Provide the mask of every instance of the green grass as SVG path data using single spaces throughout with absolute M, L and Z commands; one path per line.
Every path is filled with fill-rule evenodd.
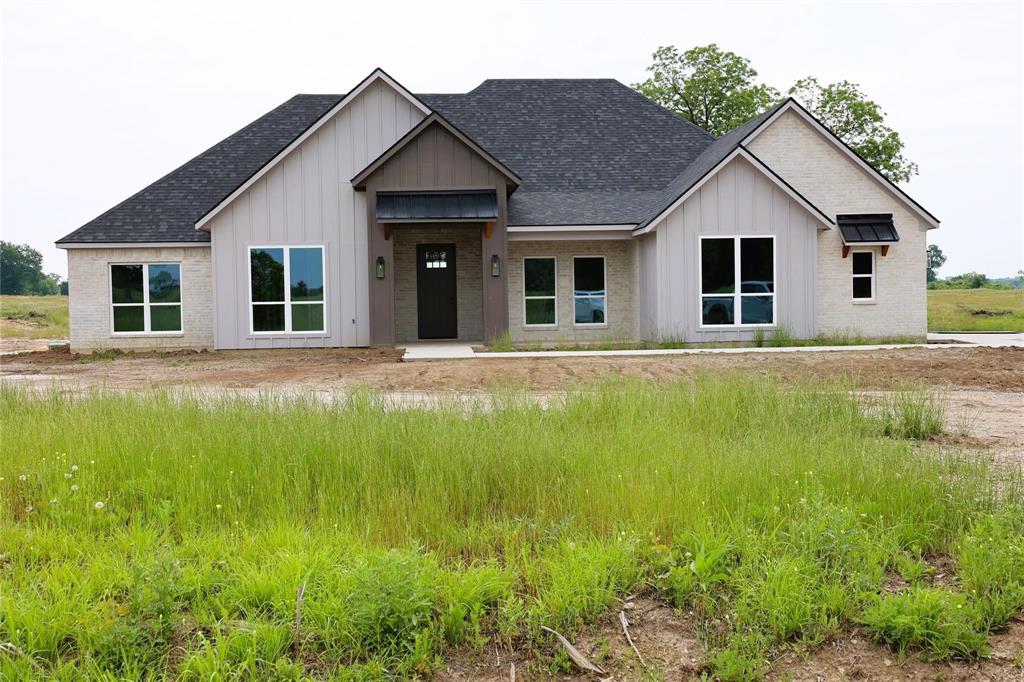
M 1024 289 L 983 289 L 941 289 L 928 291 L 928 323 L 929 331 L 936 332 L 962 331 L 967 332 L 984 332 L 1001 331 L 1024 332 Z
M 68 296 L 24 296 L 2 295 L 0 299 L 0 327 L 4 336 L 25 338 L 68 339 Z
M 1024 604 L 1020 478 L 975 459 L 936 456 L 905 436 L 919 436 L 911 427 L 941 407 L 914 407 L 928 396 L 908 391 L 885 409 L 860 403 L 845 385 L 780 387 L 771 381 L 704 378 L 686 384 L 610 383 L 568 396 L 562 404 L 543 409 L 515 392 L 497 392 L 486 405 L 398 410 L 367 394 L 333 407 L 302 398 L 257 401 L 173 397 L 162 393 L 39 396 L 4 387 L 0 393 L 0 638 L 16 653 L 0 654 L 0 678 L 375 679 L 428 675 L 458 646 L 483 651 L 496 645 L 534 648 L 538 672 L 564 665 L 542 624 L 572 637 L 637 589 L 698 613 L 712 671 L 724 680 L 758 677 L 775 651 L 816 645 L 843 627 L 860 622 L 882 642 L 937 658 L 981 655 L 986 638 Z M 908 556 L 952 555 L 961 587 L 937 596 L 910 591 L 891 604 L 883 590 L 886 572 L 908 565 Z M 297 589 L 305 586 L 298 655 L 292 653 Z M 954 618 L 939 638 L 921 635 Z

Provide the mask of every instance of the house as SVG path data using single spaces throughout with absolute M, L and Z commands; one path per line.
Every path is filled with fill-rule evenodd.
M 487 80 L 466 94 L 414 94 L 378 69 L 345 95 L 297 95 L 57 242 L 69 255 L 71 347 L 295 348 L 401 344 L 419 339 L 487 341 L 507 332 L 514 341 L 741 340 L 782 328 L 797 338 L 844 331 L 871 337 L 926 335 L 926 233 L 940 222 L 834 136 L 792 98 L 717 139 L 614 80 Z

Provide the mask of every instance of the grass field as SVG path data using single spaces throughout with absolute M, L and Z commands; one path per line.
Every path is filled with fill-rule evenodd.
M 395 410 L 365 394 L 336 407 L 302 399 L 247 401 L 173 398 L 161 393 L 67 397 L 0 389 L 0 643 L 0 677 L 76 679 L 390 679 L 427 675 L 458 649 L 532 648 L 536 673 L 566 669 L 569 661 L 539 628 L 546 625 L 571 637 L 635 590 L 696 613 L 707 649 L 706 671 L 723 679 L 756 679 L 774 651 L 811 647 L 854 623 L 893 647 L 938 659 L 984 655 L 988 633 L 1000 628 L 1024 603 L 1021 480 L 976 460 L 937 456 L 917 443 L 940 428 L 941 406 L 933 396 L 911 391 L 868 408 L 850 395 L 848 386 L 780 388 L 770 381 L 702 378 L 693 383 L 600 385 L 545 410 L 515 393 L 496 393 L 490 406 Z M 927 587 L 918 582 L 935 556 L 949 556 L 956 567 L 955 587 Z M 887 577 L 899 573 L 910 585 L 897 593 L 882 589 Z M 300 627 L 295 635 L 296 591 L 304 585 Z
M 928 309 L 929 331 L 938 332 L 956 331 L 979 332 L 1002 331 L 1024 332 L 1024 289 L 965 289 L 928 290 Z
M 68 305 L 68 296 L 20 296 L 2 295 L 0 299 L 0 331 L 4 336 L 26 338 L 59 339 L 67 339 L 69 318 Z

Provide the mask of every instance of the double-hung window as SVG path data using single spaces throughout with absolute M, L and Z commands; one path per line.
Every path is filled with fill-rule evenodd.
M 112 333 L 117 334 L 180 334 L 182 329 L 181 279 L 179 263 L 134 263 L 130 264 L 111 264 L 110 269 L 112 320 Z
M 524 318 L 525 326 L 557 326 L 556 281 L 556 259 L 552 257 L 525 257 L 524 262 Z
M 592 325 L 606 325 L 607 301 L 605 262 L 604 257 L 588 257 L 573 257 L 573 295 L 574 321 L 577 326 Z
M 281 333 L 323 333 L 325 328 L 324 250 L 321 246 L 279 247 L 249 247 L 249 266 L 251 305 L 251 332 L 258 334 Z
M 701 237 L 700 244 L 701 326 L 716 326 L 771 325 L 775 323 L 774 237 Z
M 873 301 L 875 296 L 874 259 L 874 253 L 870 251 L 856 251 L 851 253 L 852 261 L 852 297 L 854 301 L 865 302 Z

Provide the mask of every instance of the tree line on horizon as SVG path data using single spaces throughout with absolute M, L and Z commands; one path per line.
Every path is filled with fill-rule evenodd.
M 53 273 L 43 273 L 41 253 L 27 244 L 16 244 L 6 241 L 0 241 L 0 294 L 7 295 L 68 295 L 67 283 L 60 275 Z

